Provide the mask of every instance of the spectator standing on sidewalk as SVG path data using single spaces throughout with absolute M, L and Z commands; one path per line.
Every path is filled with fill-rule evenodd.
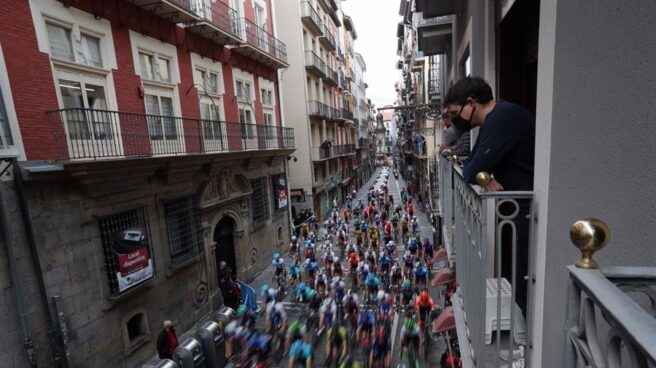
M 467 77 L 460 80 L 448 90 L 444 103 L 448 117 L 458 130 L 467 132 L 476 127 L 480 127 L 479 135 L 470 155 L 464 164 L 462 174 L 467 182 L 474 184 L 478 173 L 484 171 L 494 176 L 484 188 L 488 191 L 529 191 L 533 189 L 534 158 L 535 152 L 535 118 L 532 113 L 520 106 L 503 100 L 494 100 L 491 87 L 486 81 L 478 77 Z M 515 268 L 517 284 L 516 302 L 525 313 L 527 288 L 524 278 L 528 273 L 528 240 L 530 200 L 518 200 L 519 212 L 515 220 L 517 241 L 516 268 Z M 502 243 L 502 276 L 512 281 L 512 239 L 504 239 Z
M 158 355 L 160 359 L 172 359 L 172 354 L 175 349 L 178 345 L 177 337 L 175 331 L 173 327 L 173 323 L 169 320 L 165 320 L 163 323 L 163 329 L 158 336 L 156 346 L 158 351 Z

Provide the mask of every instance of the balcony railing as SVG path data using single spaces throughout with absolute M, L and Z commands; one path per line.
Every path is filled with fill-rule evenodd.
M 302 21 L 317 35 L 321 36 L 324 29 L 324 25 L 322 21 L 320 16 L 309 1 L 302 1 L 301 4 Z
M 532 192 L 503 191 L 486 193 L 464 181 L 459 167 L 455 167 L 447 160 L 441 158 L 439 178 L 440 201 L 439 207 L 443 223 L 443 240 L 452 261 L 454 253 L 458 271 L 456 275 L 457 289 L 451 298 L 464 367 L 500 367 L 504 364 L 510 365 L 519 358 L 511 352 L 523 350 L 520 346 L 526 347 L 528 331 L 525 315 L 527 301 L 527 277 L 530 220 Z M 502 363 L 502 351 L 510 351 L 509 356 L 503 357 L 506 361 Z
M 346 144 L 345 147 L 345 153 L 348 154 L 355 153 L 356 147 L 356 145 L 354 144 Z
M 326 66 L 326 75 L 323 80 L 335 86 L 339 86 L 339 82 L 338 73 L 328 66 Z
M 332 146 L 328 147 L 312 147 L 312 160 L 315 161 L 320 161 L 328 159 L 334 157 Z
M 353 120 L 354 118 L 353 112 L 350 111 L 346 109 L 342 109 L 341 112 L 342 118 L 346 120 Z
M 253 46 L 287 65 L 287 58 L 286 45 L 281 41 L 269 33 L 263 28 L 259 26 L 250 20 L 243 18 L 242 19 L 245 29 L 246 39 L 247 43 Z
M 604 267 L 603 272 L 597 269 L 583 269 L 573 266 L 569 266 L 570 281 L 567 306 L 567 342 L 565 351 L 564 368 L 584 367 L 656 367 L 656 345 L 654 341 L 656 334 L 656 317 L 654 311 L 656 276 L 656 267 Z M 651 301 L 651 311 L 644 309 L 628 293 L 644 296 Z
M 336 41 L 335 37 L 330 31 L 324 24 L 323 29 L 323 33 L 321 37 L 319 39 L 329 51 L 335 51 L 336 49 Z
M 327 119 L 331 119 L 331 110 L 330 106 L 315 100 L 309 100 L 308 103 L 308 107 L 309 115 Z
M 149 11 L 158 16 L 166 18 L 172 22 L 183 23 L 198 19 L 200 8 L 195 0 L 134 0 L 131 2 L 138 7 Z M 61 0 L 65 5 L 70 4 L 71 0 Z
M 204 1 L 194 1 L 191 5 L 193 11 L 197 13 L 201 18 L 198 22 L 190 24 L 187 28 L 208 38 L 215 39 L 219 34 L 212 26 L 217 28 L 227 35 L 232 36 L 230 41 L 223 37 L 223 42 L 231 44 L 243 40 L 245 32 L 244 28 L 244 24 L 237 11 L 221 1 L 214 2 Z
M 326 77 L 326 72 L 327 66 L 325 62 L 321 58 L 319 55 L 312 51 L 305 51 L 305 65 L 307 70 L 312 72 L 321 77 Z
M 294 147 L 294 137 L 292 128 L 209 120 L 91 109 L 73 108 L 47 112 L 58 152 L 53 160 L 62 160 L 147 157 L 162 155 L 198 154 L 271 149 L 286 149 Z

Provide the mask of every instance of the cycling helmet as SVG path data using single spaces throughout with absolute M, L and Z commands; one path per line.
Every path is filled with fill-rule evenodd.
M 297 239 L 297 237 L 296 236 L 292 236 L 291 239 L 292 241 L 296 241 Z
M 276 260 L 280 258 L 280 253 L 277 252 L 273 254 L 273 259 Z
M 403 287 L 409 288 L 411 285 L 411 281 L 407 279 L 406 279 L 403 284 Z
M 379 290 L 377 294 L 377 300 L 381 301 L 385 296 L 385 292 L 383 290 Z
M 427 301 L 429 297 L 429 295 L 427 291 L 422 291 L 420 294 L 420 299 L 423 301 Z

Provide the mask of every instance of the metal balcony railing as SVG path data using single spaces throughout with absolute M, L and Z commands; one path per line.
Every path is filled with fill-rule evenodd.
M 243 40 L 245 35 L 244 24 L 237 11 L 221 1 L 214 2 L 204 1 L 193 1 L 191 5 L 192 10 L 198 14 L 202 20 L 205 20 L 227 33 L 239 39 Z M 193 25 L 189 26 L 193 28 Z
M 325 77 L 326 75 L 327 66 L 325 62 L 319 55 L 312 51 L 305 51 L 305 63 L 306 69 L 310 70 L 322 77 Z
M 459 271 L 456 275 L 457 289 L 451 298 L 464 367 L 500 367 L 504 364 L 510 365 L 520 358 L 513 358 L 513 351 L 527 350 L 519 346 L 526 346 L 529 333 L 525 317 L 527 298 L 527 282 L 525 278 L 528 274 L 529 231 L 532 200 L 532 192 L 505 191 L 485 193 L 465 181 L 458 166 L 454 167 L 449 160 L 440 158 L 439 171 L 439 206 L 443 227 L 442 235 L 450 261 L 454 259 Z M 511 351 L 510 356 L 502 359 L 502 351 Z
M 264 28 L 260 27 L 252 21 L 246 18 L 242 18 L 245 30 L 246 40 L 249 44 L 259 49 L 272 57 L 285 63 L 287 63 L 287 58 L 286 45 L 281 41 L 266 31 Z
M 332 146 L 328 147 L 312 147 L 312 160 L 315 161 L 320 161 L 328 159 L 334 157 Z
M 356 145 L 354 144 L 346 144 L 345 147 L 345 153 L 348 154 L 355 153 L 356 147 Z
M 350 111 L 346 109 L 342 109 L 341 111 L 342 115 L 342 118 L 346 120 L 353 120 L 354 118 L 353 112 Z
M 324 25 L 322 20 L 320 16 L 309 1 L 302 1 L 301 4 L 301 13 L 303 22 L 316 34 L 320 36 L 322 35 L 324 29 Z
M 328 82 L 336 86 L 340 85 L 339 84 L 339 80 L 338 73 L 331 68 L 327 65 L 326 66 L 326 76 L 323 78 Z
M 324 23 L 323 28 L 323 33 L 319 40 L 324 43 L 325 46 L 331 51 L 335 51 L 336 49 L 336 39 L 335 37 Z
M 569 265 L 570 282 L 568 291 L 566 328 L 567 334 L 567 341 L 565 350 L 564 367 L 568 368 L 581 367 L 618 367 L 622 366 L 639 367 L 656 367 L 656 345 L 653 340 L 656 335 L 656 315 L 654 315 L 654 285 L 656 285 L 656 267 L 604 267 L 603 272 L 598 269 L 584 269 Z M 651 300 L 651 311 L 643 309 L 628 293 L 635 295 L 642 295 Z
M 314 100 L 309 100 L 308 103 L 308 107 L 309 115 L 323 118 L 330 119 L 332 114 L 331 112 L 331 108 L 327 105 L 318 101 Z
M 47 112 L 51 125 L 57 151 L 55 160 L 150 157 L 161 155 L 176 155 L 214 153 L 252 150 L 285 149 L 294 147 L 294 136 L 293 129 L 259 124 L 245 124 L 230 122 L 189 118 L 92 109 L 72 108 Z

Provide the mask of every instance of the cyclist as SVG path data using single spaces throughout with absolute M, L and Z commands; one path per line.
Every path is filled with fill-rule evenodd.
M 363 261 L 361 261 L 358 266 L 357 270 L 360 276 L 360 282 L 363 283 L 367 278 L 369 274 L 370 268 L 369 270 L 369 265 L 367 264 Z
M 288 319 L 287 314 L 282 303 L 276 301 L 267 315 L 268 316 L 267 325 L 267 331 L 269 331 L 271 335 L 275 334 L 279 334 L 279 336 L 284 336 L 287 327 Z
M 337 304 L 341 304 L 342 301 L 345 295 L 346 287 L 346 285 L 344 281 L 339 277 L 334 277 L 332 281 L 331 287 L 333 291 L 335 300 Z
M 301 275 L 302 273 L 299 262 L 298 260 L 294 262 L 295 263 L 289 265 L 287 272 L 288 277 L 292 284 L 296 284 L 300 282 L 301 282 Z
M 378 302 L 379 310 L 379 319 L 384 320 L 387 318 L 391 320 L 393 317 L 393 301 L 391 296 L 387 293 L 380 291 L 379 290 L 379 294 L 382 292 L 383 294 L 381 298 L 380 297 Z
M 414 216 L 414 205 L 412 203 L 412 198 L 409 198 L 408 201 L 407 210 L 407 212 L 411 218 L 412 217 Z
M 322 293 L 325 291 L 328 284 L 328 280 L 326 275 L 323 269 L 319 269 L 315 282 L 315 289 L 318 293 Z
M 406 250 L 406 251 L 403 257 L 404 266 L 406 275 L 410 275 L 411 272 L 414 264 L 414 257 L 410 250 Z
M 332 267 L 332 276 L 335 277 L 341 277 L 343 274 L 342 266 L 339 258 L 336 257 L 334 260 Z
M 294 320 L 289 326 L 286 334 L 285 351 L 290 351 L 290 347 L 296 342 L 303 339 L 305 335 L 306 331 L 306 326 L 302 322 L 298 320 Z
M 348 258 L 348 264 L 349 262 L 351 276 L 354 284 L 357 285 L 357 274 L 358 268 L 360 261 L 360 259 L 357 252 L 355 251 L 349 253 Z
M 327 359 L 328 363 L 334 359 L 339 362 L 343 360 L 346 355 L 347 351 L 347 332 L 345 327 L 341 323 L 339 319 L 336 319 L 334 325 L 330 327 L 327 334 L 328 338 L 328 345 L 326 351 Z
M 380 281 L 378 277 L 373 273 L 369 273 L 364 283 L 366 288 L 366 294 L 365 299 L 369 302 L 371 302 L 371 298 L 376 295 L 380 286 Z
M 434 307 L 433 299 L 429 296 L 428 292 L 424 290 L 420 294 L 416 301 L 416 308 L 419 316 L 421 327 L 424 328 L 426 327 L 425 324 L 426 319 L 430 312 Z
M 414 321 L 411 316 L 407 316 L 401 331 L 402 349 L 402 355 L 405 353 L 409 353 L 411 358 L 410 367 L 413 368 L 418 364 L 418 351 L 421 337 L 420 332 L 418 327 Z
M 292 255 L 296 254 L 299 250 L 299 244 L 298 240 L 296 236 L 292 236 L 289 248 L 289 252 L 291 256 Z
M 307 273 L 308 279 L 310 282 L 314 282 L 315 277 L 319 269 L 319 266 L 316 261 L 310 260 L 311 259 L 306 259 L 305 265 L 305 269 Z
M 356 331 L 357 341 L 363 343 L 363 345 L 368 346 L 371 333 L 373 329 L 376 324 L 376 318 L 375 313 L 371 310 L 366 309 L 361 311 L 357 321 L 358 326 Z
M 342 302 L 343 306 L 344 313 L 352 318 L 357 318 L 359 311 L 359 307 L 358 294 L 354 293 L 349 289 L 344 297 Z
M 312 367 L 312 346 L 309 340 L 309 337 L 306 333 L 302 338 L 295 341 L 291 346 L 289 353 L 289 368 L 308 368 Z
M 333 250 L 332 251 L 332 246 L 328 245 L 328 246 L 324 252 L 323 257 L 324 263 L 324 267 L 329 270 L 332 268 L 333 260 L 334 262 L 335 254 Z
M 415 284 L 419 290 L 423 290 L 427 285 L 428 276 L 428 272 L 426 267 L 423 263 L 419 262 L 416 262 L 415 266 L 414 271 Z
M 273 267 L 275 271 L 274 281 L 275 280 L 278 284 L 279 285 L 284 284 L 285 266 L 285 262 L 280 253 L 277 252 L 273 254 L 272 268 Z
M 375 336 L 369 356 L 369 366 L 376 367 L 381 366 L 380 362 L 384 368 L 390 367 L 391 359 L 391 344 L 390 340 L 387 326 L 380 326 Z
M 404 215 L 402 219 L 401 220 L 400 224 L 402 235 L 402 239 L 405 240 L 409 230 L 409 226 L 408 221 L 406 216 Z
M 247 341 L 247 356 L 250 361 L 254 361 L 257 368 L 264 367 L 267 360 L 270 354 L 271 350 L 271 337 L 267 334 L 264 333 L 260 334 L 253 332 L 249 337 Z
M 434 249 L 433 244 L 428 238 L 424 238 L 423 245 L 422 243 L 423 253 L 424 259 L 429 260 L 433 258 L 434 253 Z
M 412 237 L 408 240 L 407 244 L 407 248 L 412 254 L 414 256 L 416 255 L 419 247 L 419 245 L 415 238 L 412 238 Z
M 399 261 L 395 261 L 390 273 L 391 275 L 391 285 L 396 287 L 400 287 L 403 276 L 402 269 L 398 262 Z
M 329 297 L 324 300 L 320 308 L 319 331 L 318 335 L 324 330 L 332 325 L 337 313 L 337 308 L 335 302 Z
M 414 296 L 414 291 L 412 287 L 412 282 L 408 279 L 406 279 L 403 284 L 401 291 L 402 305 L 407 309 L 409 306 L 411 301 Z
M 394 257 L 396 252 L 396 246 L 393 241 L 389 240 L 385 245 L 385 250 L 390 257 Z

